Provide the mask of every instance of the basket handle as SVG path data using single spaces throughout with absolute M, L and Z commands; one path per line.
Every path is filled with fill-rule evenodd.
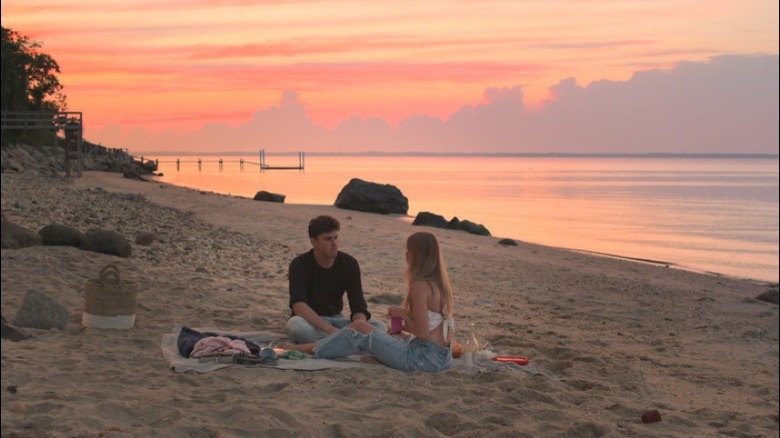
M 113 280 L 109 283 L 120 284 L 120 274 L 118 266 L 115 264 L 108 264 L 101 269 L 100 274 L 100 279 L 101 283 L 108 283 L 111 278 Z

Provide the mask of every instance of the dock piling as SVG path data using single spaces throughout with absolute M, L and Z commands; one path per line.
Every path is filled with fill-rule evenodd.
M 265 151 L 263 148 L 258 152 L 259 162 L 254 162 L 246 160 L 242 158 L 234 160 L 228 160 L 221 158 L 211 160 L 199 158 L 196 160 L 183 160 L 179 158 L 175 158 L 176 167 L 176 171 L 181 171 L 181 167 L 183 163 L 197 163 L 197 167 L 198 171 L 202 171 L 204 163 L 217 163 L 219 171 L 224 171 L 224 162 L 238 162 L 240 171 L 244 170 L 245 164 L 258 165 L 259 171 L 263 172 L 266 170 L 305 170 L 305 152 L 298 152 L 298 161 L 297 165 L 287 166 L 272 166 L 267 164 Z M 155 158 L 155 162 L 158 168 L 161 160 Z M 167 162 L 174 162 L 174 160 L 168 160 Z M 161 161 L 166 162 L 166 160 Z

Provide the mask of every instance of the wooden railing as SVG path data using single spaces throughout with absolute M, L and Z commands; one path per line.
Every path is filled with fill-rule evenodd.
M 50 130 L 55 132 L 55 147 L 59 139 L 58 132 L 62 131 L 65 144 L 65 169 L 66 177 L 72 177 L 72 168 L 75 161 L 75 172 L 77 176 L 81 176 L 83 167 L 82 142 L 83 125 L 82 112 L 66 111 L 1 111 L 0 124 L 3 130 Z

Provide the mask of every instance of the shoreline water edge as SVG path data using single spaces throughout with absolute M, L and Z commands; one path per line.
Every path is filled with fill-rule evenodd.
M 438 235 L 454 289 L 455 338 L 464 339 L 472 322 L 479 338 L 498 355 L 528 357 L 530 364 L 483 370 L 455 368 L 438 374 L 405 373 L 379 365 L 357 368 L 299 371 L 251 366 L 235 366 L 209 373 L 174 372 L 161 352 L 161 341 L 177 324 L 235 332 L 282 331 L 289 314 L 287 271 L 290 260 L 310 247 L 305 229 L 310 217 L 331 213 L 342 221 L 341 248 L 359 260 L 369 309 L 377 319 L 403 295 L 404 240 L 417 227 L 393 217 L 321 206 L 261 202 L 164 184 L 123 178 L 121 174 L 89 171 L 71 180 L 28 174 L 2 173 L 2 212 L 6 220 L 35 231 L 55 222 L 79 229 L 115 230 L 131 242 L 132 256 L 119 257 L 67 246 L 37 246 L 2 250 L 2 314 L 11 322 L 31 291 L 47 296 L 67 310 L 67 320 L 62 328 L 21 327 L 31 337 L 15 342 L 3 339 L 2 370 L 2 432 L 9 436 L 324 436 L 743 436 L 772 437 L 778 434 L 778 325 L 777 284 L 711 275 L 519 242 L 517 246 L 500 246 L 495 239 L 452 230 L 430 229 Z M 87 329 L 82 324 L 86 281 L 95 278 L 106 264 L 117 264 L 124 278 L 138 285 L 135 325 L 129 330 Z M 774 303 L 756 298 L 773 291 Z M 151 241 L 141 242 L 136 236 L 152 234 Z
M 329 204 L 351 177 L 398 187 L 409 200 L 410 222 L 419 212 L 429 212 L 449 218 L 456 217 L 483 225 L 495 236 L 613 257 L 621 257 L 701 272 L 767 281 L 777 281 L 778 264 L 777 237 L 777 162 L 751 159 L 722 160 L 718 158 L 690 159 L 599 157 L 499 158 L 498 157 L 351 157 L 350 166 L 340 157 L 318 157 L 309 161 L 305 171 L 254 171 L 229 162 L 218 168 L 215 160 L 206 159 L 202 167 L 191 160 L 176 167 L 169 159 L 160 161 L 160 174 L 155 179 L 186 187 L 252 198 L 259 189 L 285 195 L 285 203 L 314 205 Z M 274 157 L 272 163 L 287 164 L 284 157 Z

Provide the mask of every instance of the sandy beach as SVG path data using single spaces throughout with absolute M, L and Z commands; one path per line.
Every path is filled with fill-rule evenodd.
M 262 202 L 124 178 L 118 173 L 87 172 L 71 181 L 28 174 L 2 173 L 2 212 L 7 220 L 35 231 L 49 224 L 66 224 L 84 231 L 95 228 L 118 231 L 133 243 L 140 232 L 158 236 L 152 245 L 132 244 L 132 257 L 123 258 L 58 245 L 2 250 L 2 315 L 12 322 L 28 290 L 45 293 L 70 311 L 66 329 L 22 329 L 33 337 L 19 342 L 2 341 L 2 436 L 176 437 L 291 436 L 365 437 L 708 436 L 776 437 L 778 433 L 778 305 L 755 299 L 774 285 L 529 244 L 501 246 L 498 238 L 472 235 L 461 231 L 434 229 L 441 242 L 455 292 L 456 337 L 464 337 L 469 321 L 497 353 L 528 357 L 538 373 L 510 368 L 480 372 L 455 369 L 438 374 L 406 373 L 383 367 L 302 371 L 236 366 L 207 373 L 175 372 L 163 357 L 159 341 L 175 324 L 235 331 L 282 331 L 288 315 L 287 267 L 294 256 L 311 248 L 305 231 L 310 217 L 328 213 L 341 220 L 341 249 L 359 259 L 370 311 L 382 319 L 388 302 L 402 297 L 405 236 L 419 229 L 409 219 L 319 206 Z M 117 263 L 124 277 L 139 284 L 135 326 L 129 330 L 107 330 L 82 327 L 85 282 L 110 263 Z M 656 409 L 662 421 L 644 423 L 641 414 Z

